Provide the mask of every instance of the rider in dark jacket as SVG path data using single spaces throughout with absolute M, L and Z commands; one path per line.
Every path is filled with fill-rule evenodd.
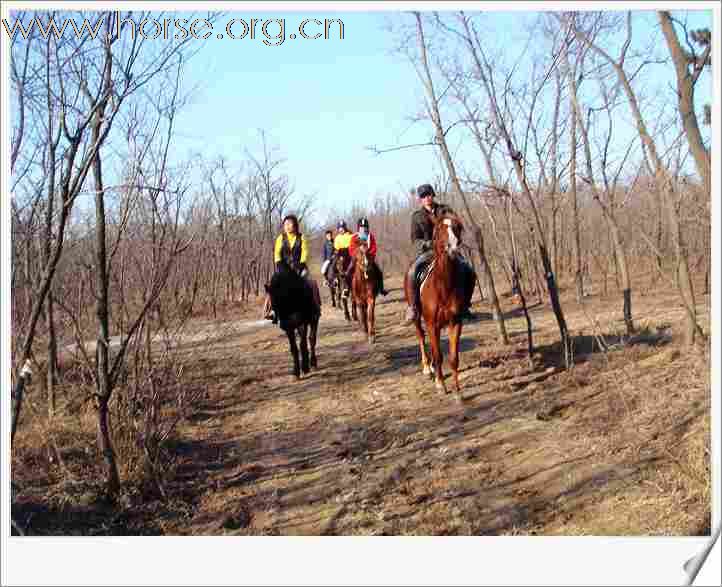
M 328 229 L 325 233 L 325 238 L 323 246 L 322 263 L 321 271 L 327 284 L 329 280 L 328 271 L 332 264 L 335 250 L 334 245 L 333 231 Z
M 438 217 L 445 213 L 454 213 L 449 206 L 435 202 L 435 193 L 432 186 L 428 184 L 423 184 L 417 188 L 417 195 L 422 207 L 413 213 L 411 221 L 411 240 L 414 246 L 417 258 L 410 269 L 407 277 L 413 285 L 414 291 L 414 302 L 407 309 L 405 320 L 405 324 L 412 324 L 418 316 L 420 301 L 420 296 L 418 280 L 422 270 L 433 257 L 433 235 L 434 227 L 431 217 Z M 464 261 L 465 272 L 469 280 L 475 279 L 474 273 L 468 262 Z M 462 313 L 462 318 L 473 318 L 467 306 Z

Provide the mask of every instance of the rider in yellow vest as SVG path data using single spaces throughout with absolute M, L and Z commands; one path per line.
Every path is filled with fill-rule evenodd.
M 328 272 L 328 280 L 332 283 L 336 276 L 336 266 L 335 268 L 336 259 L 339 254 L 345 254 L 347 257 L 345 264 L 346 269 L 350 260 L 349 252 L 349 248 L 353 234 L 347 228 L 345 221 L 339 220 L 336 226 L 337 230 L 333 242 L 333 255 Z M 343 275 L 340 276 L 343 280 Z
M 274 262 L 278 271 L 281 262 L 305 278 L 308 272 L 306 264 L 308 257 L 308 245 L 305 236 L 299 233 L 299 224 L 296 215 L 287 215 L 283 221 L 283 232 L 279 234 L 275 242 L 274 253 Z
M 342 220 L 337 223 L 337 232 L 336 236 L 334 240 L 334 248 L 336 252 L 340 251 L 342 249 L 348 249 L 350 245 L 351 240 L 353 236 L 353 233 L 349 232 L 346 225 L 345 221 Z
M 276 271 L 280 271 L 282 263 L 308 281 L 308 271 L 306 263 L 308 258 L 308 245 L 305 236 L 300 234 L 298 218 L 292 214 L 286 216 L 282 221 L 283 230 L 276 239 L 274 247 L 274 260 Z M 270 297 L 266 296 L 264 307 L 264 317 L 276 323 L 277 320 L 271 309 Z

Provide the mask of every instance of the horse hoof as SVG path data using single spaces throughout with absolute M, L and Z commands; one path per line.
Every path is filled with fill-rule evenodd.
M 432 374 L 432 372 L 430 368 L 428 367 L 424 367 L 423 369 L 423 373 L 424 375 L 428 375 Z

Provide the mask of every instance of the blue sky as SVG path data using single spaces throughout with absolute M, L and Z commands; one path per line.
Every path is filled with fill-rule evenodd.
M 414 114 L 421 99 L 421 90 L 412 67 L 400 57 L 390 55 L 389 35 L 383 29 L 385 17 L 384 13 L 262 13 L 233 13 L 235 18 L 285 17 L 287 34 L 305 18 L 341 18 L 344 23 L 344 39 L 288 40 L 281 46 L 265 46 L 260 39 L 210 40 L 189 65 L 185 78 L 204 80 L 192 104 L 183 111 L 179 124 L 187 149 L 201 148 L 206 156 L 242 157 L 244 148 L 260 148 L 257 130 L 262 128 L 287 159 L 286 172 L 293 178 L 299 193 L 316 193 L 319 204 L 333 207 L 353 201 L 363 201 L 377 193 L 396 192 L 429 180 L 435 157 L 429 148 L 393 152 L 378 156 L 367 150 L 368 146 L 388 147 L 426 141 L 429 130 L 424 124 L 411 127 L 407 117 Z
M 434 180 L 441 172 L 436 151 L 429 146 L 398 150 L 376 155 L 368 147 L 390 148 L 428 142 L 433 132 L 429 121 L 414 122 L 410 120 L 423 109 L 423 89 L 410 61 L 394 51 L 395 37 L 388 30 L 389 21 L 413 26 L 413 18 L 398 11 L 338 11 L 331 2 L 328 10 L 291 11 L 265 8 L 268 3 L 251 10 L 228 11 L 216 21 L 211 38 L 190 42 L 203 44 L 200 51 L 185 65 L 182 86 L 185 91 L 194 88 L 191 101 L 179 113 L 172 155 L 178 162 L 200 152 L 207 162 L 221 155 L 236 166 L 246 158 L 246 149 L 260 155 L 259 128 L 265 132 L 269 142 L 286 161 L 282 169 L 291 179 L 298 195 L 314 194 L 317 221 L 326 220 L 329 210 L 349 210 L 353 204 L 370 202 L 376 195 L 405 195 L 411 187 Z M 537 14 L 523 10 L 512 12 L 489 12 L 484 24 L 484 38 L 490 47 L 503 47 L 501 58 L 507 65 L 520 53 L 528 38 L 524 27 L 535 19 Z M 285 18 L 285 41 L 280 46 L 267 46 L 259 29 L 256 39 L 215 38 L 232 18 L 246 21 Z M 336 27 L 328 40 L 289 39 L 303 19 L 341 19 L 344 24 L 344 38 L 339 40 Z M 459 129 L 448 135 L 461 171 L 482 168 L 472 140 Z M 667 55 L 651 4 L 648 14 L 635 18 L 635 41 L 643 45 L 653 33 L 660 39 L 657 49 L 663 57 Z M 669 79 L 657 75 L 644 89 L 655 95 L 653 84 L 672 86 L 673 70 L 666 66 Z M 694 15 L 695 26 L 711 26 L 711 11 Z M 636 136 L 632 120 L 624 120 L 629 138 Z M 708 80 L 701 83 L 701 96 L 712 83 Z M 273 36 L 279 29 L 274 23 L 267 31 Z M 169 17 L 189 16 L 181 12 L 165 14 Z M 408 3 L 408 10 L 420 8 L 417 3 Z M 204 16 L 196 4 L 196 17 Z M 234 26 L 234 34 L 240 34 L 241 26 Z M 446 8 L 443 4 L 426 8 Z
M 410 120 L 423 108 L 423 90 L 411 62 L 393 50 L 394 38 L 386 28 L 390 19 L 399 22 L 399 12 L 285 12 L 255 11 L 228 14 L 214 28 L 214 35 L 230 18 L 286 18 L 286 36 L 306 18 L 340 18 L 344 23 L 344 39 L 288 40 L 279 46 L 265 46 L 261 35 L 255 40 L 208 39 L 202 51 L 190 62 L 184 77 L 190 81 L 203 80 L 192 104 L 184 109 L 178 125 L 182 138 L 174 146 L 191 151 L 201 149 L 205 156 L 244 157 L 244 149 L 261 149 L 257 131 L 262 128 L 287 160 L 285 168 L 300 194 L 314 194 L 320 219 L 328 208 L 346 210 L 356 202 L 366 203 L 376 195 L 405 194 L 412 187 L 432 180 L 439 170 L 437 156 L 431 146 L 397 150 L 377 155 L 366 147 L 388 148 L 428 142 L 432 132 L 430 123 Z M 508 15 L 498 18 L 503 29 L 518 16 Z
M 432 180 L 439 170 L 436 154 L 429 146 L 376 155 L 365 148 L 372 145 L 384 148 L 428 141 L 431 132 L 429 122 L 411 123 L 409 118 L 421 110 L 423 92 L 413 67 L 404 56 L 393 53 L 393 37 L 385 27 L 390 16 L 399 21 L 399 12 L 337 12 L 329 11 L 279 12 L 256 10 L 229 13 L 218 21 L 200 53 L 189 63 L 185 76 L 189 83 L 200 82 L 192 103 L 183 110 L 178 129 L 181 135 L 174 145 L 179 150 L 200 151 L 208 158 L 223 154 L 231 160 L 244 157 L 244 149 L 259 150 L 258 129 L 262 129 L 287 160 L 284 171 L 293 179 L 298 193 L 316 193 L 317 210 L 347 208 L 354 202 L 365 202 L 377 194 L 404 194 L 409 187 Z M 262 38 L 234 40 L 213 38 L 230 18 L 252 19 L 285 18 L 287 38 L 304 18 L 340 18 L 344 23 L 344 39 L 286 40 L 281 46 L 265 46 Z M 528 12 L 497 14 L 489 19 L 489 33 L 513 46 L 510 37 L 517 33 L 523 39 L 523 25 L 534 17 Z

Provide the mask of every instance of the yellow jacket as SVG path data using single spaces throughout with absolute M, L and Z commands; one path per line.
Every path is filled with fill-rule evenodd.
M 349 248 L 353 233 L 348 232 L 341 234 L 337 234 L 334 240 L 334 247 L 337 251 L 343 248 Z
M 274 263 L 279 263 L 282 259 L 282 251 L 284 238 L 284 234 L 280 233 L 275 241 L 274 254 Z M 304 264 L 307 262 L 308 252 L 308 247 L 306 239 L 304 235 L 301 235 L 301 243 L 300 245 L 301 249 L 299 262 Z M 294 234 L 287 234 L 289 248 L 293 251 L 298 235 Z

